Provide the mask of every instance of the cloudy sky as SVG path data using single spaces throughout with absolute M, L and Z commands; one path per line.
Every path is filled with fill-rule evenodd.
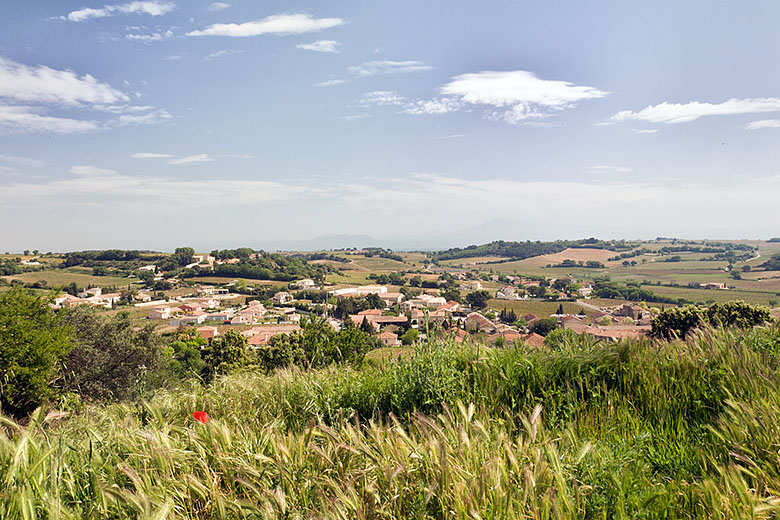
M 340 245 L 410 247 L 461 245 L 494 239 L 651 238 L 659 235 L 698 238 L 766 238 L 780 233 L 780 4 L 776 1 L 541 2 L 506 0 L 474 3 L 448 0 L 323 2 L 157 0 L 105 3 L 86 0 L 49 2 L 7 1 L 0 8 L 0 250 L 65 250 L 118 247 L 168 250 L 185 243 L 202 249 L 243 245 L 272 250 L 326 235 L 366 236 Z

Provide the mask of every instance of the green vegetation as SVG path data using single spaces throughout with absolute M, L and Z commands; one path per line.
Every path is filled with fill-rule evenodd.
M 304 278 L 309 278 L 318 281 L 324 280 L 325 275 L 333 269 L 326 265 L 314 265 L 301 258 L 274 253 L 255 252 L 255 258 L 241 257 L 238 263 L 230 264 L 217 264 L 212 268 L 196 266 L 182 271 L 180 276 L 184 278 L 191 278 L 201 276 L 211 276 L 266 280 L 292 281 Z
M 769 259 L 760 266 L 763 267 L 767 270 L 780 271 L 780 253 L 775 254 Z
M 771 321 L 769 309 L 765 307 L 755 307 L 741 301 L 733 301 L 723 304 L 714 304 L 708 307 L 689 305 L 682 307 L 667 309 L 658 314 L 652 321 L 652 334 L 657 337 L 668 339 L 679 337 L 683 338 L 694 329 L 708 326 L 719 327 L 736 327 L 745 329 L 764 324 Z
M 623 241 L 603 241 L 593 238 L 574 241 L 536 242 L 517 242 L 495 241 L 488 244 L 478 245 L 472 245 L 465 248 L 455 248 L 435 253 L 431 256 L 435 262 L 446 260 L 490 256 L 503 257 L 513 260 L 518 260 L 538 256 L 557 253 L 569 248 L 583 248 L 606 249 L 616 251 L 622 251 L 633 249 L 637 244 Z
M 741 332 L 720 330 L 669 344 L 647 340 L 610 345 L 563 338 L 557 350 L 490 349 L 445 345 L 417 349 L 408 360 L 355 370 L 334 368 L 305 372 L 287 370 L 268 375 L 240 372 L 218 379 L 208 387 L 197 385 L 159 393 L 145 402 L 93 407 L 73 415 L 37 412 L 25 427 L 4 418 L 0 442 L 0 516 L 7 518 L 42 517 L 69 518 L 571 518 L 776 518 L 780 510 L 776 499 L 780 485 L 780 329 Z M 206 410 L 213 420 L 202 425 L 191 418 L 194 410 Z
M 26 415 L 55 394 L 48 384 L 56 373 L 58 363 L 71 349 L 70 332 L 61 319 L 50 310 L 47 300 L 31 294 L 18 287 L 0 294 L 0 408 L 8 413 L 21 417 Z

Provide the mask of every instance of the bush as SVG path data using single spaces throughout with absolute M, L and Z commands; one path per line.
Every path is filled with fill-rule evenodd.
M 747 328 L 766 323 L 772 320 L 768 307 L 753 306 L 742 301 L 733 301 L 721 304 L 716 303 L 708 307 L 703 307 L 695 305 L 666 309 L 652 319 L 652 335 L 659 338 L 670 339 L 676 337 L 684 338 L 693 329 L 708 325 L 719 327 L 730 327 Z
M 63 390 L 77 393 L 86 399 L 97 400 L 122 400 L 137 396 L 139 391 L 145 390 L 144 386 L 153 387 L 161 385 L 165 343 L 162 337 L 154 331 L 155 326 L 150 324 L 138 329 L 126 315 L 107 318 L 95 309 L 79 306 L 65 312 L 63 318 L 74 330 L 74 348 L 63 360 L 61 372 L 62 379 L 61 386 Z
M 71 330 L 50 308 L 46 299 L 34 295 L 19 287 L 13 287 L 9 291 L 0 293 L 0 410 L 15 417 L 23 417 L 57 394 L 53 385 L 60 360 L 72 349 Z

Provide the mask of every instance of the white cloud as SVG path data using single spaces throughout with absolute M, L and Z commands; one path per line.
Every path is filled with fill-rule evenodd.
M 368 114 L 349 114 L 351 115 L 339 116 L 339 119 L 346 121 L 354 121 L 366 118 L 368 118 L 371 116 Z
M 175 157 L 171 154 L 159 153 L 139 152 L 131 155 L 132 158 L 141 159 L 155 159 L 170 158 Z
M 73 229 L 65 208 L 81 211 L 85 204 L 112 210 L 93 229 L 101 237 L 115 237 L 117 224 L 129 218 L 147 223 L 166 215 L 171 238 L 182 240 L 203 235 L 203 230 L 225 230 L 241 214 L 260 222 L 274 217 L 281 208 L 298 207 L 303 209 L 287 217 L 277 236 L 311 236 L 334 232 L 367 233 L 376 236 L 399 234 L 398 229 L 415 229 L 411 236 L 429 233 L 442 236 L 440 221 L 452 219 L 479 224 L 488 219 L 511 219 L 532 233 L 531 239 L 615 234 L 619 236 L 657 236 L 658 232 L 690 236 L 716 232 L 732 236 L 769 234 L 776 219 L 776 202 L 780 196 L 780 176 L 746 179 L 736 184 L 628 181 L 629 177 L 568 181 L 509 178 L 464 179 L 440 174 L 413 174 L 343 180 L 320 178 L 270 181 L 230 179 L 217 174 L 211 179 L 169 178 L 153 175 L 131 176 L 100 167 L 81 165 L 69 175 L 57 179 L 35 180 L 14 176 L 0 182 L 0 216 L 25 208 L 37 216 L 37 221 L 27 219 L 15 230 L 20 243 L 24 236 L 61 224 L 61 230 Z M 191 230 L 191 214 L 183 217 L 178 209 L 189 204 L 220 209 L 203 221 L 208 225 Z M 561 193 L 575 193 L 588 203 L 584 205 L 561 205 Z M 639 206 L 654 219 L 613 219 L 609 215 L 634 214 Z M 156 236 L 144 235 L 141 240 L 162 239 L 166 231 L 160 230 Z M 511 228 L 502 231 L 511 239 Z M 328 219 L 315 218 L 327 213 Z M 66 237 L 72 243 L 72 233 Z
M 283 35 L 301 34 L 318 31 L 342 25 L 347 22 L 339 18 L 315 18 L 305 13 L 298 13 L 294 14 L 284 14 L 272 15 L 260 20 L 242 23 L 214 24 L 203 30 L 198 30 L 187 33 L 188 36 L 217 36 L 246 37 L 257 36 L 266 34 Z
M 18 132 L 36 132 L 70 134 L 94 131 L 99 129 L 100 125 L 93 121 L 79 120 L 67 118 L 47 116 L 37 113 L 37 109 L 27 106 L 14 106 L 0 105 L 0 130 L 13 133 Z
M 576 85 L 566 81 L 540 79 L 533 72 L 519 70 L 515 71 L 487 71 L 463 74 L 455 77 L 447 84 L 440 88 L 440 92 L 451 101 L 456 101 L 464 105 L 481 105 L 495 108 L 486 114 L 488 118 L 515 124 L 525 120 L 549 117 L 556 112 L 573 107 L 579 102 L 584 100 L 602 98 L 609 93 L 593 87 Z M 450 111 L 444 103 L 442 110 Z
M 170 30 L 163 32 L 158 32 L 150 34 L 138 34 L 130 33 L 125 35 L 125 39 L 133 41 L 149 42 L 160 41 L 167 39 L 172 37 L 174 33 Z
M 213 12 L 220 11 L 226 9 L 230 7 L 230 4 L 222 2 L 213 2 L 208 8 L 208 10 Z
M 766 128 L 780 128 L 780 119 L 769 119 L 765 120 L 760 120 L 752 122 L 746 125 L 744 129 L 750 130 L 754 130 Z
M 379 106 L 400 105 L 404 103 L 405 99 L 393 91 L 374 91 L 372 92 L 364 93 L 359 100 L 360 105 L 368 107 L 373 106 Z
M 425 114 L 430 115 L 436 115 L 443 114 L 460 110 L 463 106 L 463 103 L 453 98 L 437 98 L 439 99 L 425 100 L 418 100 L 406 106 L 402 113 L 417 115 Z
M 592 166 L 588 166 L 582 169 L 582 172 L 589 174 L 625 174 L 633 172 L 633 168 L 620 166 L 600 165 L 596 165 Z
M 459 138 L 468 136 L 468 134 L 453 134 L 449 135 L 436 137 L 437 140 L 446 140 Z
M 98 18 L 102 18 L 119 14 L 147 14 L 153 16 L 160 16 L 168 13 L 175 9 L 175 4 L 168 2 L 153 1 L 134 1 L 124 4 L 106 5 L 101 8 L 85 8 L 70 12 L 64 19 L 74 22 L 80 22 L 91 19 Z
M 780 111 L 780 98 L 750 98 L 742 99 L 732 98 L 724 102 L 716 104 L 695 101 L 684 104 L 678 104 L 665 102 L 647 107 L 638 112 L 627 110 L 621 111 L 612 116 L 608 121 L 612 122 L 637 121 L 646 121 L 654 123 L 660 123 L 673 124 L 693 121 L 703 116 L 748 114 Z
M 30 102 L 53 103 L 71 105 L 105 103 L 110 104 L 129 100 L 128 96 L 107 84 L 100 81 L 88 74 L 79 77 L 76 73 L 66 70 L 58 70 L 43 66 L 33 67 L 0 58 L 0 97 L 22 102 Z
M 17 166 L 24 167 L 29 167 L 36 168 L 44 166 L 46 163 L 43 161 L 31 158 L 18 156 L 0 155 L 0 161 L 6 162 Z
M 209 61 L 220 58 L 226 56 L 240 54 L 246 52 L 245 50 L 233 49 L 229 49 L 227 50 L 220 50 L 210 54 L 206 55 L 204 58 L 205 61 Z
M 421 61 L 410 60 L 404 61 L 381 60 L 377 61 L 364 62 L 363 64 L 349 67 L 348 72 L 353 75 L 366 77 L 368 76 L 425 71 L 431 70 L 433 68 Z
M 124 114 L 119 116 L 118 120 L 111 123 L 114 126 L 124 126 L 138 124 L 159 124 L 171 119 L 173 117 L 166 109 L 160 109 L 155 111 L 140 115 Z
M 320 40 L 310 43 L 298 44 L 296 47 L 300 49 L 313 51 L 317 52 L 328 53 L 335 53 L 339 52 L 339 48 L 342 44 L 340 42 L 333 40 Z
M 195 154 L 197 155 L 192 155 L 170 160 L 168 162 L 173 165 L 180 165 L 196 163 L 209 162 L 214 160 L 207 154 Z
M 337 79 L 331 79 L 333 80 L 328 80 L 323 82 L 314 84 L 314 86 L 319 87 L 327 87 L 341 85 L 346 83 L 346 81 L 345 80 Z
M 118 174 L 115 170 L 105 169 L 90 165 L 73 165 L 69 171 L 71 173 L 78 176 L 87 177 L 93 177 L 114 176 Z
M 656 133 L 659 131 L 656 129 L 631 129 L 632 134 L 633 133 L 642 134 L 651 134 Z

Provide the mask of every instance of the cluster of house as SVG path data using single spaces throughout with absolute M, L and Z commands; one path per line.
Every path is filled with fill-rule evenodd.
M 460 340 L 464 337 L 466 331 L 471 332 L 481 332 L 486 334 L 489 342 L 494 343 L 501 341 L 508 343 L 517 341 L 521 341 L 532 346 L 542 346 L 544 343 L 544 337 L 533 332 L 522 332 L 517 328 L 501 323 L 497 323 L 489 319 L 480 313 L 476 312 L 471 312 L 466 316 L 465 323 L 465 331 L 461 334 L 456 331 Z
M 375 309 L 362 311 L 347 317 L 354 325 L 369 329 L 386 346 L 400 345 L 399 332 L 410 327 L 422 330 L 427 325 L 448 323 L 456 341 L 463 341 L 471 331 L 484 333 L 491 342 L 508 342 L 521 341 L 534 346 L 542 345 L 545 338 L 530 331 L 538 317 L 530 314 L 523 317 L 527 325 L 526 329 L 495 322 L 455 301 L 447 301 L 437 289 L 429 289 L 408 299 L 401 293 L 389 292 L 387 287 L 382 285 L 367 285 L 330 290 L 329 294 L 340 299 L 375 295 L 390 307 L 395 307 L 396 313 Z M 293 306 L 286 306 L 295 299 L 288 291 L 278 291 L 272 298 L 273 307 L 267 308 L 261 302 L 253 301 L 244 306 L 221 308 L 220 300 L 226 297 L 227 289 L 210 286 L 201 286 L 196 289 L 197 297 L 180 299 L 176 302 L 167 302 L 154 306 L 148 315 L 150 319 L 168 320 L 170 326 L 194 326 L 205 339 L 209 340 L 219 335 L 217 324 L 245 325 L 252 327 L 242 332 L 253 346 L 265 345 L 275 335 L 299 330 L 300 315 Z M 597 313 L 589 319 L 584 316 L 566 315 L 554 315 L 561 327 L 599 339 L 614 340 L 646 334 L 652 317 L 647 310 L 631 304 Z M 496 297 L 507 299 L 520 299 L 514 288 L 539 284 L 538 280 L 514 277 L 509 285 L 498 290 Z M 318 288 L 313 280 L 305 279 L 291 284 L 291 288 L 302 290 Z M 630 324 L 606 325 L 602 319 L 608 316 L 615 319 L 631 317 Z M 467 281 L 461 286 L 471 290 L 480 290 L 482 286 L 480 281 Z M 344 325 L 341 321 L 329 318 L 331 325 L 338 330 Z M 588 291 L 592 288 L 584 283 L 580 290 Z
M 76 296 L 74 296 L 68 293 L 64 293 L 55 297 L 50 304 L 52 308 L 57 309 L 83 305 L 112 309 L 119 301 L 122 296 L 118 293 L 103 293 L 100 287 L 86 289 Z

